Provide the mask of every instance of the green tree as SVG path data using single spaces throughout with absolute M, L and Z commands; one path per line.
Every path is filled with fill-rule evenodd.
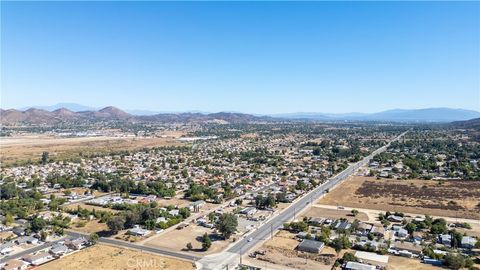
M 187 250 L 192 250 L 193 249 L 193 245 L 189 242 L 189 244 L 188 242 L 186 246 Z
M 210 238 L 207 233 L 205 233 L 202 239 L 202 248 L 205 252 L 206 251 L 211 247 L 212 243 L 212 242 Z
M 465 265 L 465 259 L 462 255 L 454 253 L 449 253 L 445 256 L 444 260 L 445 266 L 446 266 L 451 269 L 457 270 L 463 268 Z
M 46 164 L 48 162 L 49 158 L 49 152 L 43 152 L 41 158 L 41 162 L 42 164 Z
M 42 218 L 35 217 L 31 222 L 30 225 L 31 230 L 35 232 L 38 232 L 42 230 L 47 226 L 47 222 Z
M 342 260 L 343 258 L 343 262 L 350 262 L 348 261 L 357 262 L 358 260 L 358 259 L 354 254 L 350 252 L 347 252 L 343 255 Z
M 10 226 L 13 223 L 14 219 L 12 214 L 11 213 L 7 213 L 5 216 L 5 218 L 3 222 L 6 226 Z
M 413 234 L 414 230 L 415 232 L 417 228 L 417 225 L 414 223 L 411 222 L 409 223 L 405 226 L 405 228 L 408 232 L 409 234 Z
M 355 209 L 352 209 L 351 212 L 351 214 L 355 217 L 358 215 L 359 211 Z
M 42 230 L 40 233 L 40 240 L 45 242 L 47 240 L 48 234 L 45 230 Z
M 110 230 L 112 233 L 116 233 L 121 230 L 125 228 L 125 217 L 121 216 L 113 216 L 107 221 L 107 225 Z
M 225 214 L 220 215 L 218 219 L 216 224 L 216 228 L 218 229 L 225 239 L 229 239 L 232 234 L 235 233 L 236 229 L 237 229 L 238 223 L 237 217 L 233 214 L 229 213 L 225 213 Z
M 98 234 L 96 233 L 91 233 L 89 236 L 89 240 L 92 244 L 96 244 L 99 238 Z

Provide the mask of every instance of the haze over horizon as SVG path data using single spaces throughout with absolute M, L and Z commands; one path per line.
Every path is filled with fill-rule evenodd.
M 310 2 L 296 3 L 274 2 L 216 2 L 204 3 L 140 2 L 2 2 L 1 108 L 19 108 L 30 106 L 52 105 L 61 102 L 73 102 L 94 107 L 113 105 L 125 110 L 235 112 L 268 114 L 302 112 L 347 113 L 353 112 L 370 113 L 393 109 L 410 109 L 447 107 L 480 110 L 480 2 L 453 3 L 449 2 L 384 2 L 380 3 Z

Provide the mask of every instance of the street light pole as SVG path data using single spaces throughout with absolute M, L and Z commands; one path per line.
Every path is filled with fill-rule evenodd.
M 240 265 L 242 265 L 242 247 L 240 247 Z M 228 266 L 227 265 L 227 267 L 228 267 Z

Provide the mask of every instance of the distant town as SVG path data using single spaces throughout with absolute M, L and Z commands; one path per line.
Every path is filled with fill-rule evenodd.
M 356 121 L 276 120 L 226 113 L 206 117 L 133 120 L 119 109 L 110 108 L 95 116 L 58 122 L 47 117 L 41 121 L 10 116 L 1 128 L 0 217 L 0 260 L 2 269 L 65 269 L 79 262 L 86 268 L 121 269 L 156 269 L 168 264 L 178 269 L 434 269 L 473 269 L 480 267 L 480 187 L 480 148 L 478 120 L 448 123 L 374 122 Z

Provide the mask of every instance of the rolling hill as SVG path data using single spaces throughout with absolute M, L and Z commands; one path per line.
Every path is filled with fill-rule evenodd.
M 75 112 L 66 108 L 60 108 L 50 111 L 35 108 L 31 108 L 26 110 L 18 110 L 12 109 L 0 111 L 0 120 L 1 124 L 6 125 L 26 124 L 33 125 L 48 125 L 72 123 L 117 122 L 157 122 L 161 123 L 202 122 L 235 123 L 260 122 L 271 121 L 274 119 L 266 116 L 255 116 L 247 114 L 223 112 L 210 114 L 194 113 L 165 113 L 150 115 L 133 115 L 115 107 L 110 106 L 99 110 L 81 111 Z

